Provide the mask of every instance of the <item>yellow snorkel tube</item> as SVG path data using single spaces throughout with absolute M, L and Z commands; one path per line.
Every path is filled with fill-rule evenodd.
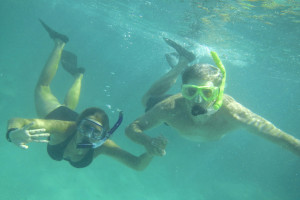
M 213 59 L 215 63 L 220 70 L 223 75 L 222 82 L 221 82 L 219 94 L 217 98 L 215 103 L 214 103 L 213 107 L 215 110 L 219 110 L 222 105 L 223 101 L 223 97 L 225 85 L 226 77 L 226 73 L 225 68 L 221 61 L 216 52 L 210 51 L 212 52 L 210 52 Z

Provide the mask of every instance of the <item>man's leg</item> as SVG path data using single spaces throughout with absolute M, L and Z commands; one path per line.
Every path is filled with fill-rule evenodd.
M 187 67 L 189 62 L 193 61 L 195 58 L 194 54 L 188 51 L 184 48 L 175 42 L 169 39 L 165 38 L 164 37 L 165 42 L 176 50 L 178 54 L 178 60 L 179 58 L 177 65 L 174 65 L 174 62 L 172 62 L 172 56 L 174 56 L 174 54 L 166 54 L 166 58 L 169 64 L 172 68 L 170 71 L 154 83 L 142 98 L 142 103 L 144 107 L 146 107 L 148 102 L 151 97 L 158 97 L 164 95 L 176 82 L 179 76 L 183 70 Z
M 164 95 L 176 82 L 178 78 L 178 77 L 186 66 L 187 66 L 187 63 L 185 62 L 180 62 L 175 66 L 167 73 L 154 83 L 150 88 L 145 94 L 142 98 L 142 103 L 144 107 L 146 107 L 148 100 L 152 97 L 156 97 Z

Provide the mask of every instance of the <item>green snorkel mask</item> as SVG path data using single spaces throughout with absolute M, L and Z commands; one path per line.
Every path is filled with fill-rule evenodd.
M 216 52 L 210 51 L 212 52 L 210 52 L 213 59 L 215 63 L 220 70 L 223 76 L 222 81 L 220 87 L 220 89 L 219 94 L 216 101 L 213 106 L 213 107 L 215 110 L 219 110 L 222 105 L 223 101 L 223 97 L 225 85 L 226 77 L 226 73 L 225 68 L 221 61 Z

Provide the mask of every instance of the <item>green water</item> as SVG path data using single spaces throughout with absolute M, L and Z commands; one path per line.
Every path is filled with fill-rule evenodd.
M 265 140 L 243 130 L 235 131 L 217 142 L 207 143 L 200 143 L 188 141 L 178 135 L 171 127 L 161 126 L 147 132 L 150 136 L 164 135 L 168 138 L 167 155 L 163 157 L 156 157 L 146 170 L 141 172 L 134 171 L 105 156 L 97 157 L 91 165 L 83 169 L 75 169 L 66 162 L 56 162 L 48 156 L 45 144 L 31 144 L 28 150 L 19 149 L 5 140 L 7 120 L 13 117 L 36 118 L 33 98 L 34 87 L 43 66 L 54 45 L 38 21 L 39 17 L 56 30 L 68 35 L 70 40 L 65 49 L 77 53 L 79 65 L 86 68 L 80 102 L 76 111 L 80 111 L 91 106 L 97 106 L 105 109 L 113 121 L 117 120 L 116 109 L 124 110 L 124 121 L 112 138 L 121 146 L 137 156 L 145 151 L 126 137 L 124 133 L 125 127 L 143 112 L 141 97 L 153 82 L 170 69 L 163 55 L 173 50 L 163 42 L 163 37 L 168 37 L 181 43 L 197 53 L 200 62 L 210 62 L 206 48 L 217 51 L 227 70 L 227 80 L 225 92 L 256 113 L 268 119 L 281 129 L 300 139 L 300 91 L 300 2 L 289 0 L 248 1 L 236 0 L 229 1 L 155 0 L 151 1 L 133 0 L 64 0 L 60 1 L 32 0 L 23 1 L 13 0 L 0 0 L 0 78 L 1 142 L 0 199 L 17 200 L 59 199 L 74 200 L 88 199 L 123 200 L 183 200 L 295 200 L 300 199 L 300 162 L 299 157 Z M 72 77 L 60 68 L 51 86 L 54 94 L 62 101 L 65 94 L 72 82 Z M 174 86 L 171 92 L 179 92 L 180 82 Z

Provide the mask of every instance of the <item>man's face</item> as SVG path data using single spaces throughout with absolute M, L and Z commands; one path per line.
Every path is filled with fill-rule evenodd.
M 183 96 L 186 100 L 188 106 L 191 110 L 191 114 L 194 116 L 200 115 L 202 114 L 206 114 L 211 107 L 213 105 L 217 98 L 219 93 L 219 88 L 214 86 L 214 85 L 211 81 L 195 79 L 190 79 L 187 83 L 182 85 L 182 94 Z

